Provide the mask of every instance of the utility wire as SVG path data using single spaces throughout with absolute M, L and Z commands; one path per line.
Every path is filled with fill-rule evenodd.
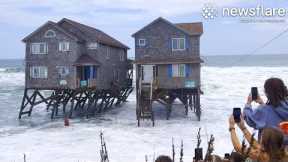
M 246 59 L 247 56 L 251 56 L 253 55 L 258 51 L 264 48 L 270 44 L 274 41 L 276 40 L 287 32 L 288 32 L 288 27 L 285 28 L 285 29 L 271 39 L 266 42 L 260 46 L 256 48 L 251 52 L 245 55 L 237 60 L 233 63 L 230 65 L 232 66 L 245 59 Z

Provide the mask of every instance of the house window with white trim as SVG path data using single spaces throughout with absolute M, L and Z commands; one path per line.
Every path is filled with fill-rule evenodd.
M 48 77 L 48 68 L 45 66 L 33 66 L 31 67 L 30 68 L 30 77 L 33 78 L 43 78 L 41 79 L 46 78 Z
M 59 51 L 63 52 L 68 51 L 70 51 L 70 43 L 68 42 L 59 42 Z
M 120 61 L 124 61 L 125 59 L 125 54 L 123 50 L 120 54 Z
M 113 77 L 115 81 L 119 81 L 119 70 L 114 70 L 113 73 Z
M 68 75 L 69 75 L 69 67 L 67 66 L 56 66 L 57 71 L 58 69 L 58 75 L 59 73 L 60 77 L 64 77 Z
M 55 31 L 50 29 L 51 30 L 47 30 L 45 33 L 44 37 L 47 38 L 51 38 L 56 37 L 56 35 Z
M 146 46 L 146 39 L 138 39 L 138 45 L 142 47 Z
M 172 76 L 175 77 L 185 77 L 186 71 L 185 64 L 173 64 L 172 67 Z
M 31 53 L 34 54 L 47 54 L 48 52 L 48 47 L 46 43 L 31 43 Z
M 91 42 L 87 44 L 87 48 L 93 50 L 97 49 L 99 45 L 97 42 Z
M 110 49 L 107 45 L 106 52 L 106 59 L 110 59 Z
M 185 46 L 186 46 L 185 42 L 185 38 L 172 38 L 172 50 L 174 51 L 185 50 Z

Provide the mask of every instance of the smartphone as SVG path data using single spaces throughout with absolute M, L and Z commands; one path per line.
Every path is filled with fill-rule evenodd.
M 238 123 L 241 121 L 241 108 L 233 108 L 233 114 L 234 120 L 237 124 Z
M 251 90 L 252 100 L 257 100 L 258 96 L 258 88 L 256 87 L 252 87 Z
M 195 160 L 198 161 L 203 160 L 203 149 L 201 148 L 196 148 L 195 151 Z
M 224 158 L 225 159 L 230 160 L 230 154 L 229 153 L 225 153 Z

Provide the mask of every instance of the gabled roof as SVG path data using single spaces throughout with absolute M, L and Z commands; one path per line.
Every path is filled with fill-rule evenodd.
M 200 22 L 196 22 L 194 23 L 182 23 L 174 24 L 178 27 L 184 30 L 185 30 L 191 34 L 189 35 L 195 35 L 202 34 L 203 32 L 203 24 Z
M 201 22 L 195 23 L 186 23 L 178 24 L 174 24 L 167 20 L 161 17 L 158 18 L 138 31 L 132 35 L 132 37 L 136 37 L 134 36 L 143 30 L 157 22 L 162 21 L 175 28 L 189 35 L 201 35 L 203 32 L 203 24 Z
M 23 39 L 24 43 L 25 42 L 35 34 L 39 32 L 41 29 L 47 25 L 51 25 L 61 32 L 70 37 L 74 40 L 79 41 L 96 41 L 99 43 L 110 46 L 126 49 L 129 49 L 129 47 L 123 44 L 119 41 L 115 39 L 107 34 L 99 30 L 89 26 L 82 24 L 66 18 L 63 18 L 63 19 L 56 23 L 51 21 L 46 22 L 45 24 L 40 27 Z M 61 24 L 65 22 L 66 22 L 70 24 L 70 25 L 78 31 L 77 34 L 73 33 L 67 29 Z
M 81 39 L 83 39 L 87 41 L 96 41 L 103 44 L 112 46 L 120 48 L 129 49 L 129 47 L 123 44 L 119 41 L 113 38 L 107 34 L 102 31 L 92 27 L 82 24 L 66 18 L 64 18 L 58 22 L 59 23 L 57 23 L 60 27 L 63 22 L 67 22 L 68 23 L 74 27 L 81 31 L 81 33 L 76 33 L 80 35 L 81 35 Z M 64 28 L 65 30 L 65 27 L 61 27 Z
M 86 66 L 91 65 L 100 66 L 101 64 L 96 60 L 94 58 L 87 54 L 82 54 L 74 63 L 73 65 L 76 66 L 81 66 L 88 65 Z
M 68 32 L 60 27 L 55 23 L 51 21 L 47 21 L 47 22 L 38 28 L 33 32 L 24 38 L 22 41 L 25 42 L 30 39 L 33 35 L 37 34 L 42 28 L 48 25 L 51 25 L 52 26 L 61 32 L 68 36 L 72 38 L 73 40 L 78 41 L 78 38 Z

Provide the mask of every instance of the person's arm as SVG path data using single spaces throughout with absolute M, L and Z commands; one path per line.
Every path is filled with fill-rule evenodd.
M 229 130 L 230 128 L 229 132 L 230 130 L 231 139 L 234 149 L 238 152 L 242 154 L 242 146 L 238 138 L 236 133 L 235 128 L 231 128 L 230 126 Z
M 255 138 L 254 138 L 245 125 L 243 117 L 241 115 L 241 119 L 240 123 L 237 124 L 240 129 L 243 133 L 245 137 L 245 138 L 249 143 L 250 145 L 257 146 L 259 145 Z M 252 142 L 253 140 L 253 144 Z
M 230 133 L 231 141 L 235 150 L 240 153 L 242 153 L 242 146 L 237 136 L 235 129 L 235 124 L 234 117 L 232 116 L 230 116 L 229 121 L 229 129 Z
M 244 119 L 249 126 L 255 129 L 259 129 L 257 130 L 264 128 L 266 125 L 266 117 L 267 119 L 265 112 L 262 108 L 264 105 L 264 103 L 262 99 L 258 96 L 258 99 L 255 101 L 261 105 L 257 108 L 258 109 L 253 110 L 251 105 L 252 101 L 252 98 L 250 94 L 247 99 L 247 102 L 245 106 L 243 111 L 243 115 Z
M 235 124 L 234 117 L 232 116 L 230 116 L 229 121 L 229 132 L 230 130 L 231 139 L 234 149 L 239 153 L 243 155 L 245 155 L 245 152 L 246 154 L 248 150 L 247 147 L 244 151 L 242 148 L 242 144 L 240 142 L 239 138 L 237 136 L 235 129 Z M 260 145 L 255 141 L 256 142 L 253 148 L 252 146 L 248 155 L 252 160 L 257 160 L 259 159 L 260 151 Z M 249 134 L 247 132 L 247 138 L 249 135 L 250 134 L 250 138 L 251 138 L 251 134 L 249 133 Z M 246 138 L 246 135 L 245 136 Z

